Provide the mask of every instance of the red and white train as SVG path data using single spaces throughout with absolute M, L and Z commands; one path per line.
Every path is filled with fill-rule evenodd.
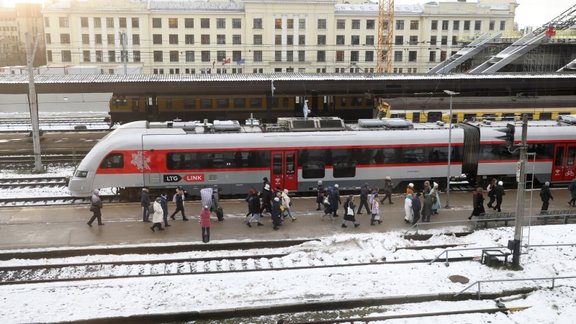
M 391 176 L 397 185 L 430 179 L 445 185 L 448 169 L 448 147 L 451 146 L 450 176 L 465 175 L 474 182 L 493 177 L 516 176 L 518 152 L 510 153 L 504 141 L 497 138 L 503 135 L 498 129 L 506 128 L 506 122 L 454 124 L 450 136 L 447 124 L 416 124 L 403 120 L 359 120 L 357 124 L 345 124 L 340 118 L 319 118 L 280 118 L 277 124 L 260 125 L 257 121 L 249 120 L 244 126 L 236 121 L 192 122 L 152 122 L 140 121 L 124 124 L 99 141 L 78 166 L 68 186 L 74 196 L 88 196 L 94 188 L 116 187 L 135 192 L 144 186 L 161 190 L 181 186 L 195 196 L 202 187 L 218 188 L 223 195 L 244 194 L 251 188 L 261 189 L 263 177 L 269 177 L 273 187 L 285 188 L 297 192 L 309 192 L 314 190 L 319 179 L 326 185 L 338 183 L 341 189 L 354 189 L 366 183 L 374 187 L 381 187 L 385 176 Z M 564 183 L 574 179 L 576 150 L 576 125 L 558 121 L 532 121 L 528 128 L 528 150 L 532 154 L 525 170 L 541 182 Z M 516 139 L 518 144 L 522 126 L 517 122 Z

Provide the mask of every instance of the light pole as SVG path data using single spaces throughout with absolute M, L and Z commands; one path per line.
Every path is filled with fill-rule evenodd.
M 451 158 L 451 147 L 452 119 L 452 102 L 453 96 L 460 94 L 457 92 L 452 91 L 448 90 L 444 90 L 444 94 L 445 93 L 450 96 L 449 109 L 449 133 L 448 143 L 447 166 L 447 185 L 446 190 L 447 194 L 446 199 L 446 204 L 445 208 L 450 208 L 449 202 L 450 196 L 450 180 Z

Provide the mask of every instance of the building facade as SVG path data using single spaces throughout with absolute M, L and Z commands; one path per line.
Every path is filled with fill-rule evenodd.
M 40 4 L 18 4 L 13 8 L 0 8 L 0 67 L 5 66 L 11 66 L 26 65 L 26 34 L 28 33 L 32 39 L 38 38 L 38 43 L 34 63 L 35 66 L 46 64 L 45 57 L 45 48 L 42 13 Z
M 288 72 L 315 73 L 373 72 L 377 62 L 376 51 L 378 39 L 378 5 L 374 1 L 344 0 L 219 0 L 185 1 L 127 0 L 73 1 L 48 3 L 43 10 L 46 47 L 46 60 L 48 65 L 67 66 L 98 66 L 103 74 L 141 73 L 162 74 L 237 73 L 284 73 Z M 394 22 L 393 73 L 424 73 L 457 51 L 466 43 L 484 33 L 513 33 L 516 0 L 480 0 L 476 2 L 433 2 L 422 5 L 396 5 Z

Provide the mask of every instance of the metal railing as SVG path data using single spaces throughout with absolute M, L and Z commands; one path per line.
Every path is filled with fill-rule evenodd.
M 555 287 L 555 281 L 563 279 L 576 279 L 576 276 L 562 276 L 558 277 L 549 277 L 527 278 L 503 279 L 481 280 L 475 282 L 463 289 L 459 292 L 454 295 L 455 298 L 467 290 L 476 285 L 477 285 L 477 291 L 476 293 L 479 300 L 481 297 L 481 284 L 483 283 L 502 282 L 523 281 L 552 280 L 551 290 Z

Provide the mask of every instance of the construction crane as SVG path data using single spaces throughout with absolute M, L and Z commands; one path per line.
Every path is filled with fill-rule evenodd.
M 394 19 L 394 0 L 379 0 L 378 3 L 379 10 L 378 15 L 378 32 L 377 55 L 377 59 L 376 72 L 381 73 L 381 72 L 392 73 L 392 61 L 393 53 L 392 49 L 393 45 Z

